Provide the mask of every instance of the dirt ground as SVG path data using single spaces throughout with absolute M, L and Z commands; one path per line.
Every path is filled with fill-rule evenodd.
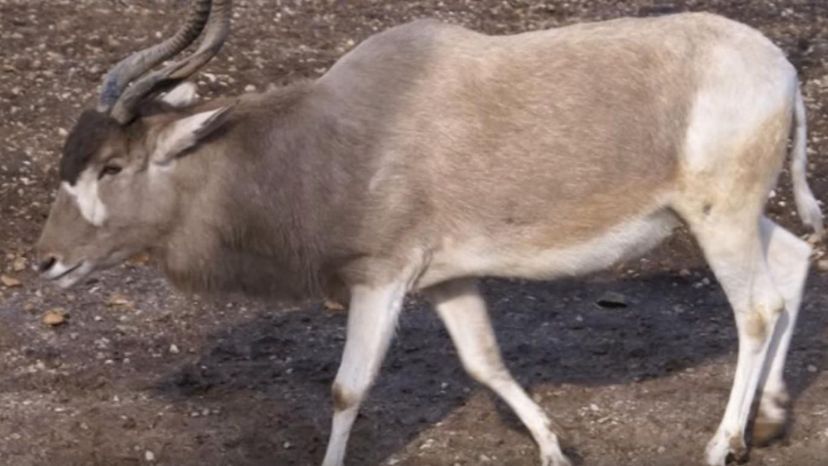
M 5 283 L 0 284 L 0 463 L 6 465 L 309 465 L 321 462 L 331 415 L 329 389 L 344 341 L 345 313 L 327 311 L 318 303 L 297 307 L 232 298 L 187 297 L 171 289 L 151 263 L 137 261 L 107 272 L 67 293 L 44 285 L 31 270 L 32 248 L 57 183 L 56 166 L 62 141 L 82 107 L 94 97 L 101 74 L 117 59 L 171 31 L 186 3 L 179 0 L 0 0 L 0 269 Z M 546 283 L 491 280 L 484 283 L 503 352 L 516 377 L 569 433 L 572 456 L 587 465 L 697 465 L 723 411 L 735 364 L 736 340 L 731 311 L 693 243 L 681 234 L 645 258 L 585 279 Z M 810 181 L 818 197 L 828 199 L 828 2 L 822 0 L 568 1 L 490 0 L 237 0 L 233 34 L 222 54 L 199 77 L 200 92 L 207 95 L 240 93 L 322 74 L 339 56 L 375 31 L 427 15 L 492 33 L 507 33 L 622 16 L 708 9 L 758 27 L 783 48 L 800 71 L 810 116 Z M 426 305 L 415 297 L 407 303 L 398 333 L 378 383 L 357 421 L 348 452 L 350 465 L 537 465 L 536 445 L 505 406 L 464 374 L 446 334 Z M 794 422 L 787 440 L 752 452 L 750 465 L 828 465 L 828 374 L 824 373 L 828 343 L 828 273 L 814 266 L 786 372 L 794 395 Z M 787 172 L 769 205 L 770 214 L 801 235 L 807 234 L 793 215 Z M 44 313 L 57 307 L 69 313 L 68 323 L 52 328 L 41 322 Z M 595 301 L 608 290 L 624 295 L 628 307 L 603 308 Z

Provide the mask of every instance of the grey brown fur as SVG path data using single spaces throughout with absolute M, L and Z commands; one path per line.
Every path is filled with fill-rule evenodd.
M 167 220 L 175 222 L 161 244 L 153 244 L 176 283 L 188 289 L 291 290 L 314 291 L 322 279 L 354 283 L 397 268 L 413 248 L 434 250 L 445 232 L 481 230 L 494 237 L 531 243 L 542 249 L 582 240 L 627 217 L 653 207 L 653 188 L 673 181 L 693 84 L 692 48 L 671 23 L 685 24 L 677 18 L 643 22 L 626 20 L 549 31 L 542 34 L 495 38 L 432 21 L 412 23 L 371 38 L 344 58 L 321 80 L 262 95 L 245 96 L 233 111 L 224 134 L 182 159 L 180 185 L 192 186 L 179 194 L 182 212 Z M 650 34 L 665 34 L 666 47 L 652 45 Z M 221 104 L 196 105 L 189 113 Z M 671 72 L 652 73 L 654 66 Z M 531 70 L 537 60 L 545 65 Z M 580 211 L 592 212 L 585 220 Z
M 83 273 L 115 264 L 141 249 L 153 252 L 174 284 L 187 290 L 233 292 L 296 299 L 325 295 L 346 298 L 358 288 L 365 295 L 394 283 L 431 292 L 449 320 L 453 312 L 474 312 L 479 332 L 491 331 L 471 277 L 506 276 L 541 279 L 596 270 L 648 249 L 683 221 L 693 231 L 721 280 L 747 272 L 729 267 L 743 258 L 728 255 L 743 245 L 758 244 L 763 205 L 781 167 L 792 122 L 797 126 L 795 164 L 804 164 L 804 117 L 795 72 L 778 49 L 753 29 L 710 14 L 684 14 L 651 19 L 621 19 L 509 36 L 490 36 L 434 21 L 416 21 L 373 36 L 343 57 L 323 77 L 270 92 L 179 107 L 157 106 L 129 124 L 106 127 L 106 134 L 93 134 L 81 123 L 75 130 L 101 141 L 64 154 L 65 181 L 102 173 L 100 180 L 61 190 L 38 245 L 43 255 L 62 264 L 91 264 Z M 472 374 L 486 384 L 491 369 L 501 381 L 508 377 L 491 334 L 483 355 L 467 351 L 464 363 L 484 364 Z M 744 337 L 766 341 L 782 301 L 756 295 L 768 302 L 742 312 L 763 332 Z M 805 181 L 804 169 L 793 176 L 797 199 L 806 221 L 821 232 L 821 215 Z M 730 108 L 717 93 L 741 88 L 758 89 L 757 107 L 728 120 Z M 566 465 L 555 436 L 544 437 L 552 422 L 546 419 L 532 430 L 546 464 Z M 359 405 L 365 388 L 337 378 L 335 394 L 337 416 Z M 732 415 L 708 448 L 708 463 L 721 464 L 721 445 L 744 443 L 740 432 L 731 432 Z M 214 110 L 225 112 L 221 119 L 187 132 L 180 126 Z M 168 134 L 184 134 L 181 149 L 159 162 Z M 325 464 L 341 464 L 344 444 L 331 441 Z M 707 117 L 736 125 L 726 135 L 706 126 Z M 102 167 L 115 163 L 124 168 L 122 174 L 103 177 Z M 785 237 L 765 249 L 798 246 Z M 523 420 L 541 416 L 528 407 Z

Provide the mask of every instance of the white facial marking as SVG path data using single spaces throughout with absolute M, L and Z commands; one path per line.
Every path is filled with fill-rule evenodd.
M 62 288 L 68 288 L 74 285 L 90 274 L 93 271 L 94 267 L 90 262 L 84 261 L 74 265 L 67 265 L 59 260 L 43 275 L 50 280 L 54 280 L 57 285 Z
M 60 261 L 59 261 L 52 265 L 45 274 L 45 277 L 49 279 L 53 279 L 62 275 L 72 268 Z
M 91 170 L 87 168 L 78 178 L 74 186 L 71 185 L 67 182 L 63 182 L 61 186 L 75 201 L 83 217 L 90 223 L 95 226 L 101 226 L 105 220 L 107 215 L 106 207 L 101 200 L 98 193 L 98 182 L 96 174 Z

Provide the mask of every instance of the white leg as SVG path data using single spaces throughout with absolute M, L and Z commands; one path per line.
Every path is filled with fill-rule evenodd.
M 347 442 L 351 429 L 361 403 L 377 375 L 393 334 L 408 286 L 404 281 L 380 287 L 357 286 L 352 289 L 349 307 L 346 342 L 341 363 L 332 390 L 334 405 L 334 411 L 331 434 L 322 466 L 343 466 Z
M 700 244 L 710 265 L 722 286 L 734 311 L 739 339 L 738 360 L 733 384 L 724 416 L 716 433 L 709 443 L 706 451 L 707 461 L 711 466 L 724 466 L 729 454 L 740 460 L 747 452 L 744 436 L 745 430 L 771 338 L 775 330 L 775 325 L 784 309 L 784 301 L 773 282 L 765 257 L 759 232 L 759 219 L 737 222 L 735 218 L 725 217 L 715 221 L 709 221 L 694 227 L 694 233 Z
M 544 412 L 525 392 L 517 383 L 503 364 L 498 346 L 489 319 L 484 301 L 478 290 L 474 280 L 459 280 L 436 287 L 430 291 L 436 310 L 444 323 L 457 349 L 464 367 L 471 376 L 491 389 L 505 401 L 514 411 L 528 429 L 539 446 L 542 466 L 562 466 L 570 464 L 561 451 L 557 435 L 551 431 L 550 421 Z
M 767 357 L 760 384 L 761 395 L 759 409 L 754 425 L 752 440 L 754 444 L 761 445 L 765 444 L 781 435 L 784 431 L 787 415 L 786 404 L 789 398 L 783 377 L 785 362 L 796 322 L 808 271 L 811 248 L 808 244 L 767 218 L 763 218 L 760 224 L 763 244 L 767 261 L 773 281 L 785 301 L 785 311 L 780 318 Z

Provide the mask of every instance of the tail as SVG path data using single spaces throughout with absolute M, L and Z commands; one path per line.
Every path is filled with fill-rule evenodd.
M 794 130 L 791 166 L 791 172 L 794 197 L 798 213 L 804 224 L 812 228 L 820 238 L 823 234 L 823 217 L 820 207 L 809 186 L 806 178 L 807 160 L 806 145 L 807 141 L 805 108 L 800 88 L 797 86 L 795 99 L 794 120 L 795 125 Z

